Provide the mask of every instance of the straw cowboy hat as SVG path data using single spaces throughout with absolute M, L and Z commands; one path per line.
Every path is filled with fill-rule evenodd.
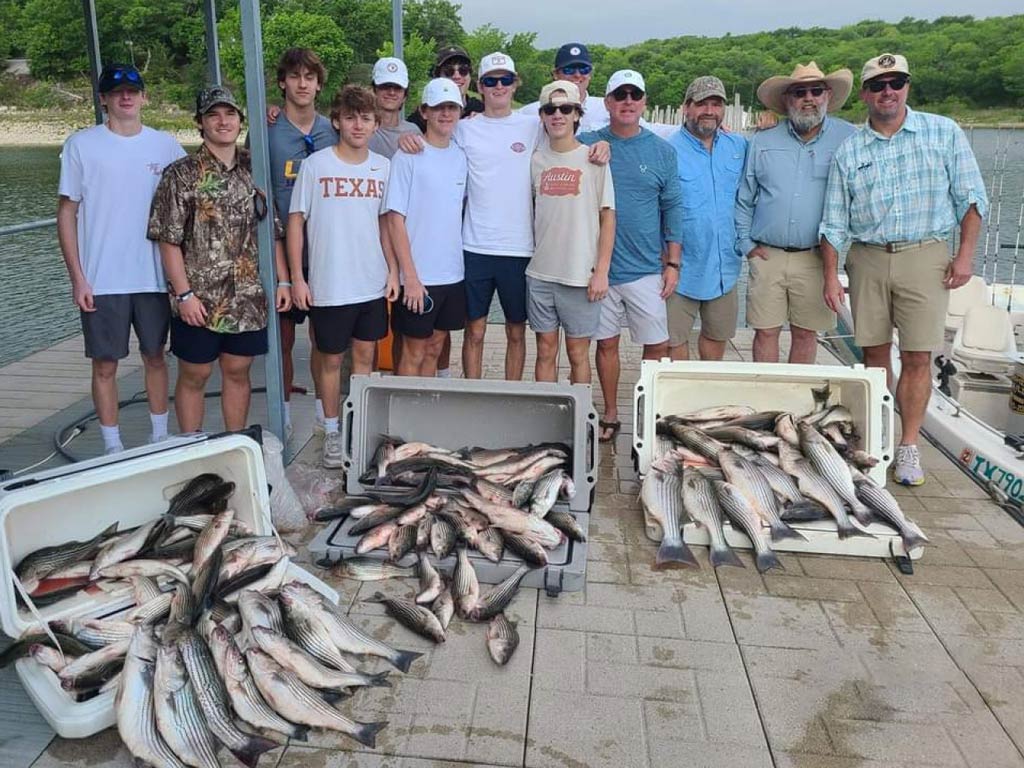
M 826 75 L 820 70 L 816 63 L 812 61 L 807 65 L 797 65 L 790 76 L 773 76 L 764 81 L 757 89 L 757 96 L 764 105 L 775 112 L 785 115 L 788 111 L 785 102 L 784 94 L 793 84 L 824 82 L 830 87 L 832 92 L 828 108 L 829 113 L 838 111 L 847 100 L 852 90 L 853 74 L 849 69 L 843 68 Z

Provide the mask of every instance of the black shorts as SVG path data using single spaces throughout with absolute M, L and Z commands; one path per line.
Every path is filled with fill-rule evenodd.
M 370 342 L 378 341 L 387 335 L 388 320 L 386 299 L 382 297 L 357 304 L 333 306 L 311 306 L 309 313 L 311 320 L 317 330 L 315 337 L 316 347 L 321 353 L 335 355 L 344 353 L 349 347 L 351 339 Z
M 236 333 L 220 333 L 212 331 L 205 327 L 191 326 L 176 317 L 172 317 L 170 326 L 171 352 L 180 360 L 194 364 L 205 364 L 213 362 L 223 353 L 246 357 L 253 357 L 267 353 L 268 349 L 267 329 Z
M 163 352 L 167 342 L 170 313 L 169 296 L 163 292 L 148 292 L 144 293 L 94 295 L 95 312 L 80 312 L 87 359 L 118 360 L 128 356 L 130 333 L 133 327 L 139 342 L 141 354 L 149 356 Z
M 397 301 L 393 305 L 391 322 L 394 332 L 401 335 L 419 339 L 429 338 L 435 330 L 444 331 L 463 330 L 466 322 L 466 301 L 464 280 L 457 283 L 425 287 L 433 303 L 430 311 L 419 314 L 409 311 L 404 305 L 404 288 Z

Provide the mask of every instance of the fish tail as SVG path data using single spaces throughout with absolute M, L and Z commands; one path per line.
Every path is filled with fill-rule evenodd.
M 699 564 L 688 546 L 683 542 L 681 537 L 664 538 L 657 552 L 655 568 L 672 568 L 674 563 L 689 567 L 699 568 Z
M 845 525 L 837 523 L 837 532 L 840 539 L 845 539 L 854 536 L 860 536 L 872 538 L 875 536 L 852 520 L 848 520 Z
M 424 654 L 412 651 L 402 651 L 400 650 L 392 657 L 389 660 L 396 668 L 403 672 L 408 672 L 412 662 Z
M 785 539 L 794 539 L 807 540 L 804 535 L 783 521 L 779 520 L 771 525 L 771 537 L 773 541 L 777 541 Z
M 392 683 L 388 678 L 389 673 L 387 672 L 380 673 L 368 676 L 367 687 L 392 687 Z
M 759 573 L 763 573 L 773 568 L 779 568 L 784 570 L 784 567 L 773 550 L 764 550 L 756 554 L 755 563 L 757 569 Z
M 270 739 L 258 736 L 250 736 L 245 745 L 236 750 L 230 750 L 237 759 L 248 768 L 256 768 L 260 757 L 264 753 L 281 746 Z
M 350 734 L 353 738 L 365 746 L 374 750 L 377 734 L 389 724 L 385 721 L 381 722 L 365 723 L 358 723 L 358 728 L 354 733 Z
M 346 688 L 338 688 L 336 689 L 320 691 L 321 697 L 328 703 L 333 705 L 349 697 L 352 693 Z
M 710 561 L 712 566 L 716 568 L 720 566 L 731 566 L 745 568 L 745 565 L 735 552 L 727 546 L 717 548 L 712 547 L 710 551 Z
M 853 514 L 861 524 L 867 526 L 874 520 L 874 516 L 869 508 L 861 504 L 851 507 Z
M 927 537 L 917 525 L 907 520 L 900 531 L 900 534 L 903 541 L 904 547 L 908 552 L 914 548 L 922 546 L 930 541 Z

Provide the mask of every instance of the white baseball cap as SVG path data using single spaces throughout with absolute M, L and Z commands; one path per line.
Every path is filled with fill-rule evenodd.
M 409 88 L 409 77 L 407 68 L 403 60 L 393 57 L 385 57 L 377 60 L 373 68 L 372 81 L 374 85 L 396 84 L 404 88 Z
M 434 78 L 425 85 L 422 94 L 422 104 L 433 107 L 448 103 L 452 103 L 461 107 L 463 103 L 460 89 L 453 81 L 447 78 Z
M 610 94 L 619 88 L 625 85 L 631 85 L 637 88 L 642 92 L 646 92 L 645 82 L 641 74 L 633 70 L 626 69 L 614 72 L 610 78 L 606 86 L 605 95 Z
M 487 55 L 482 58 L 479 66 L 478 77 L 481 77 L 495 71 L 506 71 L 515 74 L 516 72 L 515 65 L 512 57 L 500 52 L 496 52 Z

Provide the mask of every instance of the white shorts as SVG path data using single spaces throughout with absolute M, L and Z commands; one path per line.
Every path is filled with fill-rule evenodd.
M 637 344 L 652 345 L 665 343 L 669 338 L 665 300 L 661 298 L 662 274 L 652 274 L 628 283 L 611 286 L 607 295 L 601 303 L 600 323 L 595 339 L 602 340 L 620 336 L 624 319 L 628 325 L 632 341 Z

